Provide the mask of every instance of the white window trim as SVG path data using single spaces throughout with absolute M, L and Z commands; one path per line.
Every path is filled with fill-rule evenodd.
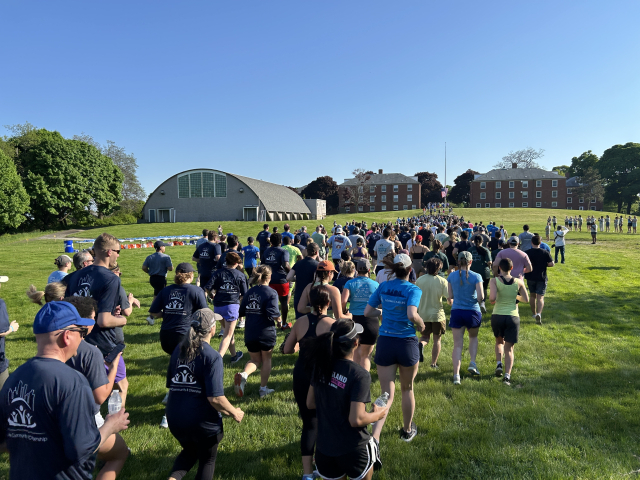
M 542 192 L 540 191 L 536 191 L 536 198 L 542 198 Z
M 496 192 L 495 194 L 495 198 L 497 199 L 501 199 L 501 192 Z
M 486 189 L 486 182 L 480 182 L 480 189 Z
M 178 198 L 227 198 L 227 195 L 223 196 L 216 196 L 215 175 L 220 175 L 225 177 L 226 180 L 227 176 L 226 173 L 214 170 L 198 169 L 200 170 L 192 170 L 188 171 L 176 176 Z M 191 178 L 191 174 L 195 174 L 198 173 L 214 173 L 214 185 L 213 183 L 214 192 L 213 197 L 203 197 L 204 189 L 204 183 L 201 176 L 201 197 L 191 197 L 191 187 L 190 182 Z M 189 185 L 188 189 L 189 193 L 189 197 L 179 197 L 179 179 L 185 176 L 189 179 Z
M 495 188 L 501 188 L 501 181 L 496 181 L 495 184 Z

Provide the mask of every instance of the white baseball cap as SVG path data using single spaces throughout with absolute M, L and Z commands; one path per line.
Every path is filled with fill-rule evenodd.
M 9 277 L 7 276 L 0 276 L 0 283 L 4 283 L 8 281 L 9 279 Z
M 394 264 L 400 263 L 405 267 L 410 267 L 412 263 L 410 258 L 408 254 L 400 253 L 394 257 Z

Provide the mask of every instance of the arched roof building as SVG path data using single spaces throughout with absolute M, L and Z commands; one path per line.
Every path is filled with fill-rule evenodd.
M 145 223 L 168 222 L 241 221 L 278 221 L 316 218 L 319 212 L 315 212 L 318 200 L 304 200 L 295 192 L 284 186 L 213 169 L 193 169 L 176 174 L 159 185 L 149 197 L 143 209 Z

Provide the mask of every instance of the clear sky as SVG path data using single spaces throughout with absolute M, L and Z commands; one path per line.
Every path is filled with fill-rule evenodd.
M 5 1 L 0 5 L 2 58 L 0 81 L 0 125 L 29 122 L 71 137 L 84 131 L 102 143 L 112 140 L 137 156 L 141 181 L 148 194 L 172 174 L 191 168 L 213 168 L 292 186 L 301 186 L 321 175 L 330 175 L 340 184 L 355 167 L 414 175 L 418 171 L 435 171 L 444 184 L 444 146 L 447 142 L 447 183 L 470 167 L 484 173 L 510 151 L 530 146 L 547 150 L 541 163 L 550 169 L 589 149 L 598 155 L 614 144 L 640 141 L 640 1 L 626 1 L 370 1 L 107 1 Z

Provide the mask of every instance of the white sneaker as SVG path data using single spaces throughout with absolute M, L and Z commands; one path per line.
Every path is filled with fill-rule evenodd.
M 536 322 L 538 325 L 542 325 L 541 314 L 536 314 L 535 317 Z
M 266 386 L 263 390 L 262 386 L 259 391 L 259 395 L 261 399 L 262 398 L 266 396 L 275 392 L 275 390 L 267 387 Z
M 153 326 L 155 322 L 155 319 L 153 317 L 149 315 L 146 320 L 149 325 Z
M 160 427 L 163 428 L 168 428 L 168 424 L 166 416 L 163 416 L 161 421 L 160 423 Z
M 453 380 L 453 384 L 456 385 L 460 385 L 461 381 L 460 380 L 460 375 L 454 375 Z
M 483 314 L 487 313 L 487 308 L 486 310 L 485 302 L 481 302 L 483 303 L 480 303 L 480 307 L 481 311 Z
M 237 328 L 243 329 L 244 327 L 245 329 L 245 320 L 243 317 L 243 319 L 239 321 Z
M 167 392 L 164 398 L 161 403 L 164 405 L 166 405 L 168 402 L 169 396 L 169 392 Z

